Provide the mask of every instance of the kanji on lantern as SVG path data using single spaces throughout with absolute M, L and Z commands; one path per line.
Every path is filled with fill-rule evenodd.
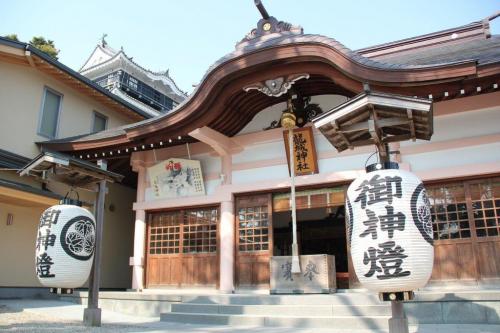
M 36 247 L 38 250 L 42 248 L 45 250 L 47 250 L 49 246 L 54 246 L 56 239 L 56 235 L 50 233 L 50 229 L 45 229 L 45 234 L 44 234 L 40 231 L 38 232 L 38 236 L 37 240 Z
M 41 218 L 40 221 L 39 227 L 46 227 L 50 228 L 52 225 L 57 223 L 59 216 L 61 212 L 60 210 L 48 210 L 43 213 Z
M 404 254 L 405 250 L 400 246 L 396 245 L 394 241 L 390 241 L 379 244 L 378 249 L 371 247 L 364 254 L 363 264 L 370 265 L 369 271 L 364 275 L 369 278 L 377 272 L 381 272 L 383 274 L 378 274 L 376 277 L 381 280 L 394 278 L 411 275 L 410 271 L 403 271 L 402 265 L 404 260 L 408 256 Z
M 50 274 L 50 271 L 51 267 L 54 263 L 51 257 L 46 254 L 48 253 L 44 253 L 42 254 L 36 258 L 36 265 L 37 275 L 41 278 L 46 278 L 55 277 L 55 274 Z
M 371 205 L 380 202 L 385 202 L 392 204 L 394 197 L 401 198 L 402 194 L 401 185 L 402 178 L 397 176 L 393 177 L 387 176 L 383 178 L 378 175 L 374 175 L 371 179 L 363 181 L 355 191 L 361 191 L 355 200 L 355 202 L 361 202 L 361 208 L 364 209 L 367 205 Z

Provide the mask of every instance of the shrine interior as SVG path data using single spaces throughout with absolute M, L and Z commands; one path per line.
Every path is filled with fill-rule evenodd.
M 348 259 L 346 239 L 345 212 L 345 208 L 343 204 L 338 206 L 303 209 L 297 209 L 297 239 L 300 255 L 326 254 L 335 256 L 335 263 L 337 275 L 337 284 L 338 288 L 348 288 Z M 292 232 L 291 211 L 273 212 L 273 256 L 287 256 L 291 255 Z

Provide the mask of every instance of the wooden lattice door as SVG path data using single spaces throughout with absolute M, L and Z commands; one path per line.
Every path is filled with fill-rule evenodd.
M 202 208 L 167 212 L 150 213 L 148 217 L 148 232 L 146 282 L 147 287 L 164 286 L 217 286 L 219 270 L 217 248 L 218 208 Z
M 269 265 L 270 256 L 272 256 L 272 198 L 271 194 L 242 197 L 236 198 L 236 284 L 241 287 L 244 286 L 261 286 L 268 287 L 270 278 Z

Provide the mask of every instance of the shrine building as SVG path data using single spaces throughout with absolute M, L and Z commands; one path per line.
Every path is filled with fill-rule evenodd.
M 131 260 L 133 289 L 205 287 L 229 293 L 247 288 L 270 289 L 270 258 L 291 255 L 290 179 L 286 136 L 279 120 L 290 99 L 297 116 L 297 128 L 294 132 L 294 155 L 299 255 L 324 254 L 334 255 L 337 287 L 343 289 L 359 287 L 347 246 L 345 192 L 352 180 L 363 173 L 367 164 L 376 162 L 374 137 L 368 136 L 363 147 L 352 144 L 368 129 L 346 124 L 336 127 L 338 144 L 346 148 L 340 153 L 311 121 L 368 91 L 383 99 L 386 94 L 396 95 L 408 111 L 404 118 L 394 119 L 389 109 L 375 116 L 385 119 L 393 140 L 388 141 L 390 159 L 423 180 L 430 199 L 435 251 L 434 269 L 429 285 L 465 286 L 498 285 L 500 278 L 500 94 L 500 36 L 490 34 L 489 22 L 496 16 L 462 26 L 354 51 L 349 49 L 333 38 L 304 32 L 302 27 L 265 15 L 234 49 L 210 67 L 195 90 L 171 111 L 146 120 L 82 137 L 42 142 L 42 148 L 66 153 L 86 161 L 107 160 L 109 170 L 128 162 L 137 176 L 137 196 L 131 214 L 135 214 L 134 248 Z M 433 127 L 422 125 L 411 105 L 416 100 L 432 102 Z M 430 140 L 417 139 L 431 133 Z

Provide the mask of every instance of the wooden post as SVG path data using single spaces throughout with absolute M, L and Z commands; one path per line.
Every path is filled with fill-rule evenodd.
M 99 290 L 101 270 L 100 268 L 101 262 L 102 239 L 104 216 L 104 206 L 106 191 L 106 180 L 101 180 L 98 185 L 99 189 L 97 199 L 96 222 L 96 243 L 91 273 L 89 278 L 88 307 L 84 311 L 84 316 L 83 320 L 85 326 L 101 327 L 101 310 L 98 306 L 99 296 Z
M 234 271 L 235 249 L 234 245 L 235 243 L 235 226 L 234 205 L 234 201 L 221 201 L 221 207 L 219 229 L 219 235 L 220 239 L 219 243 L 220 249 L 219 268 L 220 266 L 219 285 L 220 291 L 224 293 L 234 293 Z
M 403 302 L 401 301 L 391 301 L 392 318 L 389 319 L 389 333 L 409 333 L 408 323 L 408 319 L 407 319 L 404 311 Z

